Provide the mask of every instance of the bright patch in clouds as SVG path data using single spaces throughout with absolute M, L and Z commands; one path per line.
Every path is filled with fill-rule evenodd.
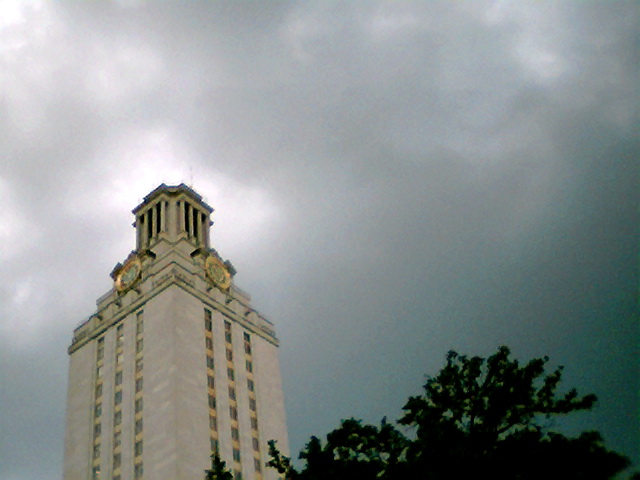
M 169 128 L 159 127 L 134 131 L 124 136 L 113 138 L 109 147 L 101 149 L 104 154 L 97 156 L 88 168 L 77 173 L 66 204 L 67 214 L 80 218 L 98 218 L 100 222 L 109 223 L 121 218 L 139 204 L 148 193 L 162 183 L 173 185 L 183 183 L 190 185 L 215 209 L 213 220 L 225 230 L 212 229 L 212 237 L 214 242 L 218 239 L 223 243 L 245 248 L 277 221 L 278 215 L 277 205 L 264 188 L 226 175 L 210 167 Z M 112 245 L 113 255 L 120 255 L 133 247 L 134 235 L 130 228 L 130 222 L 124 222 L 121 229 L 122 237 Z M 86 201 L 87 196 L 94 198 L 90 203 Z

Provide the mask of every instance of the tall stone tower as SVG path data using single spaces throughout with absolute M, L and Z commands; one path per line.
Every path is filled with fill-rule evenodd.
M 114 287 L 97 301 L 97 311 L 75 329 L 71 346 L 65 435 L 64 480 L 200 480 L 209 466 L 211 451 L 217 451 L 233 472 L 236 479 L 276 479 L 275 471 L 265 469 L 268 439 L 276 439 L 283 450 L 287 451 L 287 436 L 278 355 L 278 342 L 272 324 L 250 306 L 250 296 L 234 285 L 234 267 L 209 246 L 209 230 L 211 209 L 195 191 L 185 185 L 169 186 L 162 184 L 148 195 L 135 209 L 136 249 L 111 271 Z

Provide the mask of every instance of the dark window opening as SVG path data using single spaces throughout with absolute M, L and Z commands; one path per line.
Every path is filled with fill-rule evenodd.
M 198 224 L 197 220 L 198 216 L 198 212 L 194 209 L 192 209 L 192 220 L 194 232 L 194 236 L 197 240 L 199 239 Z
M 157 203 L 155 208 L 156 210 L 156 234 L 159 234 L 161 230 L 161 223 L 162 221 L 161 216 L 162 218 L 161 209 L 161 203 Z
M 147 233 L 148 239 L 151 239 L 153 235 L 152 215 L 152 211 L 150 210 L 145 214 L 147 217 L 147 221 L 146 219 L 147 225 Z
M 190 229 L 190 219 L 188 206 L 187 202 L 183 202 L 183 207 L 184 213 L 183 211 L 184 217 L 184 229 L 189 235 Z

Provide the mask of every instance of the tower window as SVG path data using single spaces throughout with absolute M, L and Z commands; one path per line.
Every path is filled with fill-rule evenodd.
M 134 451 L 135 456 L 139 456 L 142 455 L 143 448 L 143 444 L 141 439 L 140 441 L 135 442 Z
M 194 233 L 194 237 L 195 237 L 197 241 L 199 239 L 198 224 L 198 213 L 196 209 L 192 209 L 192 220 Z
M 212 314 L 211 310 L 207 309 L 204 310 L 205 316 L 205 329 L 208 331 L 212 331 Z
M 144 313 L 143 311 L 139 311 L 136 315 L 136 334 L 139 334 L 138 335 L 143 333 L 144 325 Z
M 145 215 L 147 216 L 147 222 L 146 220 L 147 226 L 147 231 L 148 239 L 151 239 L 153 236 L 152 212 L 150 208 Z
M 123 344 L 123 326 L 122 324 L 118 326 L 116 332 L 117 336 L 117 340 L 116 343 L 118 347 L 121 347 Z
M 226 321 L 225 322 L 225 341 L 228 343 L 232 343 L 232 339 L 231 326 L 230 322 Z
M 241 458 L 240 454 L 240 450 L 234 448 L 233 451 L 233 457 L 234 461 L 239 462 L 240 462 Z
M 155 207 L 156 211 L 156 234 L 159 234 L 161 230 L 162 215 L 161 212 L 161 202 L 157 203 Z
M 104 337 L 100 337 L 102 338 L 98 339 L 97 348 L 97 360 L 101 360 L 104 356 Z
M 184 224 L 184 229 L 189 235 L 190 229 L 190 223 L 189 206 L 187 202 L 183 203 Z

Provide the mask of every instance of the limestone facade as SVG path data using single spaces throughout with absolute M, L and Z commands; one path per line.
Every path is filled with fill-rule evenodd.
M 197 193 L 185 185 L 173 186 L 160 185 L 133 212 L 136 217 L 136 249 L 112 273 L 115 288 L 97 300 L 97 311 L 75 329 L 71 346 L 65 435 L 64 480 L 192 480 L 203 479 L 212 450 L 218 451 L 237 478 L 252 480 L 276 480 L 276 472 L 266 468 L 268 439 L 276 439 L 282 451 L 287 452 L 288 444 L 278 354 L 278 343 L 272 323 L 251 307 L 250 297 L 233 283 L 234 267 L 209 246 L 210 208 Z

